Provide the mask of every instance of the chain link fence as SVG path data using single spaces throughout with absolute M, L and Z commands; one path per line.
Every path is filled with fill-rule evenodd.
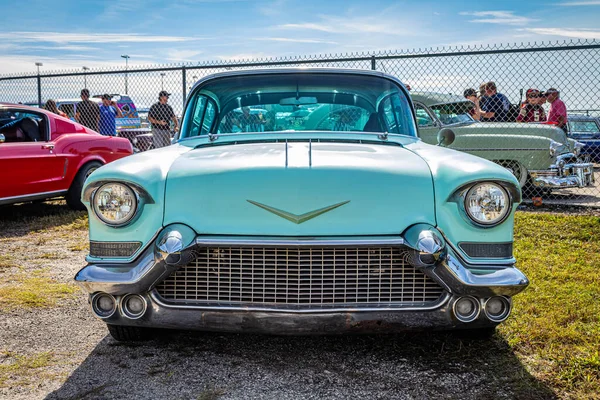
M 0 76 L 0 101 L 52 108 L 52 100 L 56 105 L 56 112 L 63 113 L 70 118 L 81 118 L 81 111 L 101 112 L 92 106 L 79 105 L 82 88 L 89 89 L 91 103 L 102 105 L 102 94 L 110 95 L 104 101 L 103 114 L 110 106 L 117 113 L 114 125 L 96 125 L 92 121 L 92 127 L 104 134 L 115 133 L 129 138 L 140 151 L 154 147 L 148 112 L 162 90 L 171 93 L 168 102 L 176 115 L 158 115 L 166 130 L 174 130 L 179 123 L 187 95 L 195 82 L 206 75 L 235 69 L 293 67 L 328 67 L 377 70 L 396 76 L 410 88 L 415 105 L 420 136 L 425 142 L 437 144 L 437 133 L 447 126 L 455 132 L 456 140 L 450 147 L 491 160 L 511 170 L 523 186 L 526 200 L 542 196 L 543 201 L 593 206 L 600 206 L 600 70 L 600 41 L 579 41 L 574 42 L 444 48 L 359 54 L 281 58 L 174 65 L 73 71 L 58 71 L 33 75 L 14 75 Z M 365 120 L 349 108 L 346 116 L 338 110 L 330 119 L 350 130 L 365 130 Z M 234 119 L 222 120 L 220 128 L 235 133 Z M 262 115 L 261 105 L 252 105 L 250 112 Z M 567 116 L 561 108 L 563 102 L 567 110 Z M 270 129 L 282 128 L 274 123 Z M 305 115 L 293 118 L 311 118 Z M 259 129 L 265 129 L 264 122 Z

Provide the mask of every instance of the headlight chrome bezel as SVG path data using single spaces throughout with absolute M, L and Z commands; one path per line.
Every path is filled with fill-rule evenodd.
M 492 181 L 483 181 L 474 183 L 464 190 L 462 196 L 462 209 L 468 220 L 477 227 L 486 228 L 490 228 L 495 227 L 503 223 L 510 215 L 513 207 L 513 199 L 509 190 L 499 183 Z M 505 209 L 501 217 L 491 222 L 483 221 L 475 218 L 470 211 L 467 202 L 471 193 L 477 188 L 484 185 L 492 185 L 496 187 L 501 191 L 505 198 Z
M 140 206 L 140 198 L 138 193 L 135 189 L 123 182 L 114 181 L 112 182 L 106 182 L 96 188 L 90 197 L 90 205 L 96 217 L 103 223 L 112 227 L 122 227 L 128 225 L 135 219 L 139 212 Z M 130 213 L 126 219 L 121 220 L 118 222 L 112 221 L 104 217 L 99 209 L 96 200 L 97 197 L 103 188 L 110 185 L 119 185 L 123 187 L 131 193 L 133 201 L 132 207 L 134 211 Z

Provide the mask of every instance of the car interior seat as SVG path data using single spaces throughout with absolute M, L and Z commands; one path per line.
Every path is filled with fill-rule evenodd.
M 363 128 L 364 133 L 365 132 L 383 132 L 383 130 L 379 121 L 377 113 L 371 113 L 368 120 L 367 121 Z
M 20 127 L 23 131 L 26 137 L 31 141 L 42 141 L 43 139 L 38 122 L 34 119 L 30 117 L 25 117 L 27 118 L 23 118 L 20 124 Z

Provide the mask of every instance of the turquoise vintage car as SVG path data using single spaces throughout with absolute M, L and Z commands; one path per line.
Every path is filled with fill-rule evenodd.
M 416 109 L 419 136 L 425 143 L 437 144 L 437 134 L 442 129 L 451 128 L 456 135 L 456 139 L 449 147 L 485 158 L 505 167 L 511 171 L 519 181 L 521 187 L 552 189 L 587 187 L 594 185 L 593 164 L 585 161 L 581 151 L 584 145 L 568 138 L 562 130 L 551 125 L 501 122 L 494 123 L 490 122 L 480 123 L 471 118 L 469 110 L 473 107 L 473 103 L 457 95 L 428 92 L 410 92 Z
M 118 340 L 142 339 L 154 327 L 164 328 L 297 334 L 437 329 L 470 329 L 479 334 L 488 334 L 511 313 L 512 297 L 525 289 L 529 281 L 516 267 L 512 252 L 514 211 L 521 200 L 520 184 L 507 169 L 466 153 L 424 143 L 417 137 L 416 116 L 408 91 L 395 77 L 373 71 L 325 69 L 236 70 L 205 77 L 194 86 L 187 101 L 182 128 L 173 146 L 134 155 L 96 170 L 88 179 L 81 198 L 89 209 L 90 251 L 86 265 L 74 278 L 89 294 L 92 312 L 106 323 L 112 336 Z M 451 144 L 453 132 L 444 130 L 439 136 L 441 142 Z

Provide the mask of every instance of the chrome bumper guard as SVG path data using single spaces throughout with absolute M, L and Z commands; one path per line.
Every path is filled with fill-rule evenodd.
M 595 181 L 593 163 L 587 162 L 581 162 L 567 163 L 566 160 L 576 158 L 573 154 L 569 153 L 558 157 L 556 163 L 550 166 L 549 170 L 538 170 L 530 171 L 533 185 L 537 187 L 554 189 L 567 188 L 581 188 L 594 186 Z
M 129 264 L 89 264 L 77 273 L 74 280 L 91 295 L 100 291 L 118 297 L 128 294 L 141 294 L 149 304 L 148 310 L 143 317 L 135 320 L 126 318 L 121 312 L 112 315 L 104 321 L 115 324 L 185 329 L 290 333 L 295 334 L 325 332 L 424 329 L 445 329 L 496 325 L 482 316 L 469 324 L 459 322 L 453 317 L 452 308 L 455 301 L 462 296 L 476 296 L 483 303 L 485 298 L 493 296 L 513 296 L 526 288 L 529 282 L 525 275 L 511 264 L 503 265 L 469 265 L 445 243 L 440 233 L 433 227 L 421 223 L 410 228 L 400 237 L 381 240 L 336 238 L 321 239 L 318 244 L 329 243 L 370 246 L 374 244 L 405 245 L 415 253 L 410 256 L 410 263 L 441 285 L 447 291 L 434 306 L 425 307 L 378 304 L 369 308 L 307 309 L 296 310 L 254 307 L 250 304 L 241 306 L 206 306 L 194 304 L 173 304 L 162 299 L 154 288 L 178 269 L 195 258 L 194 249 L 214 243 L 250 246 L 254 245 L 311 246 L 313 240 L 291 240 L 266 238 L 232 239 L 228 240 L 221 237 L 196 237 L 194 232 L 186 226 L 178 225 L 167 227 L 158 237 L 155 243 L 147 248 L 137 260 Z

